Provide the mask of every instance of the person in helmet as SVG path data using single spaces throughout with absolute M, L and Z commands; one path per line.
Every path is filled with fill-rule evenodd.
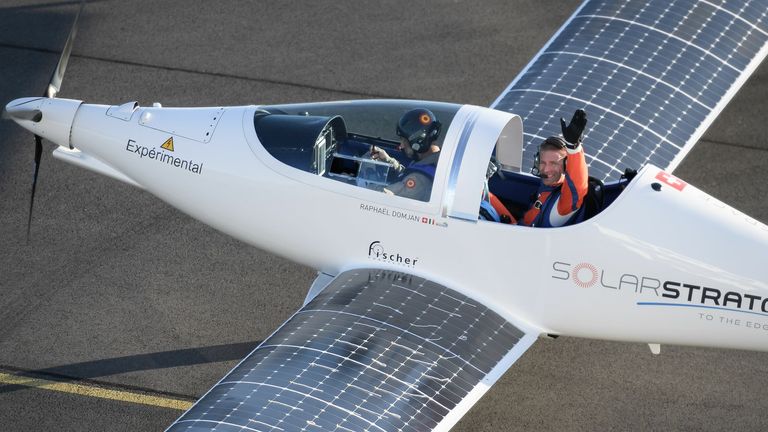
M 518 223 L 522 225 L 541 227 L 559 227 L 579 222 L 582 204 L 588 190 L 588 170 L 582 145 L 582 135 L 587 123 L 585 110 L 580 109 L 575 112 L 570 123 L 566 126 L 565 121 L 560 118 L 562 136 L 551 136 L 541 143 L 534 159 L 533 173 L 541 178 L 541 184 L 537 193 L 536 199 Z
M 389 163 L 399 175 L 399 180 L 384 189 L 385 193 L 393 194 L 423 201 L 429 200 L 440 150 L 437 140 L 441 129 L 441 124 L 429 109 L 420 108 L 406 112 L 400 119 L 397 125 L 397 134 L 400 138 L 400 146 L 397 148 L 411 160 L 408 165 L 404 165 L 390 156 L 383 150 L 377 147 L 371 148 L 371 157 L 375 160 L 379 160 Z

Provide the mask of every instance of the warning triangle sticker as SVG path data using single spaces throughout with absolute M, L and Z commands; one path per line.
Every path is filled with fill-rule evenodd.
M 173 137 L 169 137 L 161 146 L 162 149 L 168 150 L 172 152 L 174 151 L 174 148 Z

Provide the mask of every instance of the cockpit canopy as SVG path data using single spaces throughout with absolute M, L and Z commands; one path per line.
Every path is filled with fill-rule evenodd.
M 435 143 L 439 146 L 444 142 L 446 132 L 461 105 L 433 102 L 393 100 L 360 101 L 296 104 L 263 106 L 254 114 L 254 126 L 260 142 L 273 157 L 290 166 L 308 172 L 358 186 L 382 191 L 397 180 L 398 174 L 389 163 L 371 159 L 371 147 L 381 148 L 405 167 L 414 162 L 398 149 L 400 139 L 396 132 L 398 122 L 403 114 L 415 108 L 428 108 L 444 126 Z
M 540 179 L 521 172 L 523 140 L 522 119 L 514 114 L 478 106 L 411 100 L 363 100 L 333 102 L 260 106 L 255 109 L 253 120 L 254 131 L 258 141 L 257 154 L 269 154 L 278 164 L 274 167 L 289 176 L 311 174 L 318 177 L 317 186 L 355 193 L 334 182 L 340 182 L 356 187 L 361 199 L 464 220 L 477 220 L 480 207 L 484 208 L 495 199 L 515 218 L 519 218 L 531 205 L 531 199 L 539 188 Z M 404 114 L 415 109 L 429 109 L 443 126 L 435 142 L 441 151 L 410 159 L 403 150 L 397 132 L 398 122 Z M 603 204 L 597 205 L 595 213 L 611 202 L 620 192 L 622 184 L 600 186 Z M 379 194 L 370 194 L 370 190 L 400 196 L 392 201 Z M 380 159 L 379 148 L 387 153 L 386 162 Z M 378 159 L 371 157 L 374 149 Z
M 442 131 L 438 141 L 442 142 L 453 118 L 461 106 L 457 104 L 423 101 L 399 100 L 362 100 L 360 101 L 350 101 L 273 105 L 263 106 L 259 108 L 272 114 L 332 117 L 341 116 L 345 122 L 347 131 L 353 134 L 374 137 L 394 142 L 400 141 L 396 132 L 397 122 L 404 113 L 415 108 L 426 108 L 432 111 L 443 124 Z

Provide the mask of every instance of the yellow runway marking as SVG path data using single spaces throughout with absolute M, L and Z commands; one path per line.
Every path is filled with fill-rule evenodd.
M 187 410 L 194 404 L 191 402 L 172 398 L 155 396 L 139 393 L 108 389 L 92 385 L 75 384 L 71 383 L 54 381 L 40 378 L 34 378 L 5 373 L 0 372 L 0 385 L 15 385 L 33 388 L 37 388 L 60 392 L 87 396 L 154 406 L 182 410 Z

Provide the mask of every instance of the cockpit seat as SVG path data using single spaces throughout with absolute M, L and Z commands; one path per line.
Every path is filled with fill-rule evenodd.
M 587 220 L 599 213 L 603 209 L 605 200 L 605 187 L 603 181 L 591 176 L 588 179 L 588 189 L 582 205 L 583 207 L 583 220 Z

